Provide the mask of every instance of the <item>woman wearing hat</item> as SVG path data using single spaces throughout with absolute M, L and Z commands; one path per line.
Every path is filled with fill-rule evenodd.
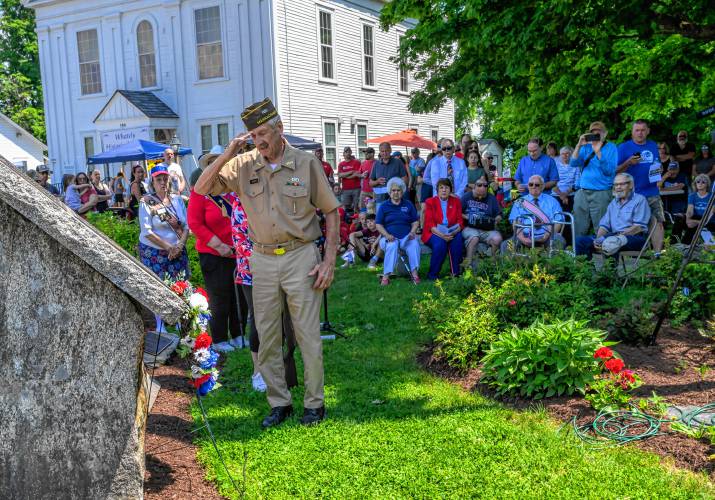
M 186 223 L 187 218 L 185 206 L 181 197 L 170 192 L 169 173 L 165 165 L 159 163 L 150 170 L 152 191 L 140 200 L 138 210 L 138 217 L 140 226 L 139 251 L 142 263 L 153 271 L 162 279 L 168 277 L 175 280 L 189 275 L 188 258 L 185 246 L 189 233 Z M 161 331 L 161 320 L 157 316 L 157 330 Z
M 217 350 L 228 351 L 233 350 L 234 342 L 229 343 L 228 332 L 232 339 L 238 340 L 241 335 L 241 327 L 238 315 L 238 308 L 233 282 L 236 265 L 231 234 L 231 222 L 232 212 L 236 197 L 234 193 L 225 193 L 215 196 L 198 194 L 191 188 L 188 209 L 188 225 L 196 237 L 195 247 L 199 255 L 199 261 L 208 294 L 209 307 L 212 313 L 209 325 Z M 201 171 L 224 151 L 220 146 L 214 146 L 210 152 L 199 157 L 199 170 L 192 173 L 191 180 L 195 182 L 195 174 L 200 175 Z

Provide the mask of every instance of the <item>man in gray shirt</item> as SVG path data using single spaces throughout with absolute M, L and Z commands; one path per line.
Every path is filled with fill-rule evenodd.
M 370 185 L 373 189 L 375 195 L 376 209 L 390 197 L 387 191 L 387 182 L 394 177 L 400 177 L 407 185 L 407 171 L 403 162 L 396 158 L 391 156 L 391 145 L 387 142 L 382 142 L 379 147 L 379 160 L 373 165 L 370 177 Z

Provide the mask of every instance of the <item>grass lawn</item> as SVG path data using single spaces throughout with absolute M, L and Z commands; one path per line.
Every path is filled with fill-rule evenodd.
M 422 293 L 432 290 L 431 284 L 413 285 L 405 279 L 394 280 L 389 287 L 380 287 L 374 273 L 360 267 L 338 272 L 329 297 L 331 322 L 345 332 L 349 338 L 324 342 L 327 420 L 314 428 L 304 428 L 297 422 L 302 413 L 303 389 L 293 389 L 296 415 L 277 429 L 262 431 L 259 423 L 269 410 L 264 395 L 253 392 L 250 385 L 250 362 L 248 352 L 231 352 L 221 376 L 222 387 L 203 400 L 218 443 L 236 482 L 248 498 L 326 497 L 335 498 L 477 497 L 526 498 L 714 498 L 715 492 L 705 477 L 679 471 L 659 464 L 659 458 L 630 447 L 598 451 L 587 448 L 575 439 L 556 432 L 561 424 L 550 419 L 543 411 L 517 412 L 430 375 L 419 368 L 414 357 L 427 338 L 417 330 L 411 303 Z M 205 432 L 198 432 L 199 460 L 206 465 L 208 477 L 218 483 L 220 493 L 235 499 L 241 496 L 232 486 Z M 197 405 L 193 407 L 194 419 L 201 421 Z

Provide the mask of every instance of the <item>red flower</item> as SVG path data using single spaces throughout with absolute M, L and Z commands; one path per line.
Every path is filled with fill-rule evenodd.
M 177 281 L 171 286 L 171 290 L 175 292 L 176 294 L 181 295 L 185 292 L 189 285 L 189 283 L 185 281 Z
M 516 301 L 512 299 L 508 303 L 509 306 L 514 306 L 516 305 Z
M 614 374 L 618 374 L 624 367 L 624 363 L 621 359 L 613 358 L 605 362 L 605 366 L 607 370 Z
M 629 383 L 633 383 L 635 382 L 635 378 L 633 374 L 633 371 L 628 369 L 620 372 L 620 376 L 624 381 L 628 381 Z
M 194 345 L 194 351 L 202 348 L 207 348 L 211 346 L 212 342 L 211 336 L 204 332 L 199 335 L 196 339 Z
M 594 358 L 598 359 L 600 358 L 606 360 L 607 360 L 614 356 L 612 350 L 607 347 L 602 347 L 598 349 L 597 349 L 594 354 Z
M 202 384 L 208 380 L 211 376 L 210 374 L 206 374 L 201 377 L 196 379 L 191 379 L 191 383 L 194 387 L 198 389 Z
M 209 298 L 207 293 L 203 288 L 199 287 L 198 287 L 193 291 L 203 296 L 208 300 L 208 298 Z

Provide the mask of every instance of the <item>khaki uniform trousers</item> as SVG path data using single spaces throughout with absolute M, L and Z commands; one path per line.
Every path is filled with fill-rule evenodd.
M 291 394 L 286 384 L 282 345 L 282 310 L 285 296 L 295 332 L 296 340 L 301 352 L 304 365 L 304 381 L 305 387 L 304 408 L 318 408 L 324 405 L 324 380 L 322 342 L 320 334 L 320 311 L 323 291 L 312 288 L 316 277 L 307 275 L 320 261 L 319 251 L 315 245 L 308 244 L 280 255 L 267 255 L 254 251 L 249 260 L 253 281 L 253 302 L 256 326 L 260 342 L 258 354 L 259 370 L 267 386 L 267 398 L 271 407 L 292 405 Z

